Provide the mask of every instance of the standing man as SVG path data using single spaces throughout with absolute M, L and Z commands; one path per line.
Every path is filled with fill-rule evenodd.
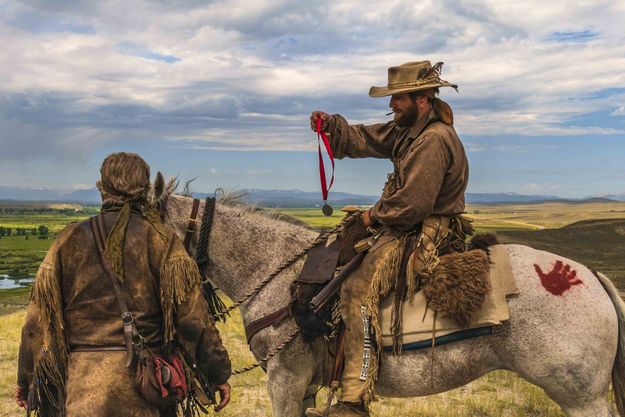
M 389 105 L 395 115 L 392 121 L 369 126 L 348 124 L 342 116 L 316 111 L 311 114 L 311 127 L 316 130 L 317 119 L 321 119 L 321 127 L 328 135 L 335 158 L 388 158 L 393 162 L 394 170 L 389 176 L 381 197 L 373 207 L 363 213 L 364 225 L 375 228 L 377 233 L 370 241 L 368 253 L 363 262 L 343 285 L 340 297 L 342 319 L 345 324 L 345 363 L 341 383 L 343 396 L 330 410 L 329 417 L 369 416 L 368 405 L 374 398 L 374 388 L 379 369 L 379 352 L 370 352 L 369 332 L 364 329 L 372 329 L 379 350 L 382 346 L 380 329 L 377 318 L 380 298 L 395 290 L 396 294 L 393 310 L 392 330 L 395 337 L 395 352 L 401 352 L 401 309 L 403 300 L 417 290 L 419 274 L 430 272 L 438 263 L 438 251 L 442 243 L 454 235 L 462 235 L 460 215 L 465 209 L 464 193 L 468 182 L 468 165 L 464 149 L 453 127 L 453 113 L 449 105 L 437 97 L 440 87 L 458 87 L 440 78 L 442 62 L 432 66 L 429 61 L 407 63 L 388 69 L 388 85 L 384 87 L 372 87 L 369 93 L 371 97 L 391 96 Z M 323 410 L 308 409 L 307 417 L 323 416 Z
M 120 308 L 115 288 L 101 261 L 89 220 L 68 225 L 59 235 L 40 266 L 32 289 L 19 351 L 16 397 L 17 404 L 32 411 L 36 409 L 40 417 L 126 417 L 156 417 L 175 414 L 175 409 L 164 412 L 138 395 L 134 388 L 134 367 L 126 368 L 127 350 Z M 201 291 L 199 271 L 173 230 L 161 222 L 159 215 L 148 203 L 150 170 L 148 165 L 139 155 L 131 153 L 114 153 L 105 158 L 101 168 L 101 180 L 97 183 L 103 202 L 101 213 L 106 242 L 104 254 L 118 278 L 118 285 L 143 343 L 156 354 L 165 355 L 174 347 L 183 351 L 187 362 L 195 364 L 205 379 L 220 392 L 219 410 L 229 402 L 231 365 Z

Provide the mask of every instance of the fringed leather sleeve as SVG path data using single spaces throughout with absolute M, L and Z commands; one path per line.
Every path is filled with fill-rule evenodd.
M 193 359 L 210 383 L 219 384 L 226 382 L 231 373 L 231 366 L 229 358 L 210 314 L 208 306 L 201 292 L 201 278 L 196 264 L 187 254 L 180 240 L 174 235 L 167 257 L 161 268 L 161 303 L 164 317 L 165 341 L 169 342 L 175 339 L 183 348 L 189 359 Z
M 49 250 L 36 275 L 30 295 L 30 302 L 25 323 L 23 328 L 18 361 L 18 384 L 23 387 L 28 387 L 29 397 L 34 399 L 30 406 L 39 409 L 40 416 L 64 416 L 65 392 L 65 385 L 67 373 L 68 349 L 63 314 L 59 252 L 65 239 L 72 233 L 73 225 L 63 230 Z

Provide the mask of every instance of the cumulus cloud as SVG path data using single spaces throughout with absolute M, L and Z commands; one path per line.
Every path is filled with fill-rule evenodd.
M 622 117 L 625 92 L 625 45 L 621 29 L 625 11 L 624 3 L 604 0 L 571 6 L 570 2 L 502 1 L 420 1 L 396 0 L 369 3 L 366 8 L 357 0 L 301 2 L 266 0 L 168 1 L 102 2 L 24 0 L 6 2 L 0 13 L 0 38 L 7 40 L 0 51 L 0 116 L 2 159 L 74 155 L 78 159 L 100 147 L 123 141 L 166 140 L 180 147 L 237 150 L 313 150 L 314 137 L 307 128 L 308 113 L 316 108 L 346 114 L 353 122 L 383 122 L 387 100 L 367 98 L 369 86 L 386 84 L 386 67 L 404 62 L 423 58 L 445 62 L 443 78 L 460 84 L 460 95 L 451 90 L 441 94 L 454 108 L 459 132 L 466 135 L 492 136 L 501 135 L 548 136 L 613 135 L 625 133 L 622 124 L 607 125 L 585 115 L 597 113 Z

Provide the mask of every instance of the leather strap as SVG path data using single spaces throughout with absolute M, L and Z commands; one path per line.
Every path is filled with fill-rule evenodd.
M 92 352 L 125 351 L 127 350 L 126 346 L 122 345 L 102 346 L 82 346 L 79 345 L 75 346 L 70 346 L 70 352 Z
M 187 226 L 183 243 L 186 250 L 188 253 L 190 243 L 197 224 L 197 215 L 199 210 L 200 200 L 194 198 L 191 212 Z
M 104 237 L 106 234 L 102 214 L 90 218 L 90 222 L 99 257 L 102 265 L 105 271 L 110 278 L 121 310 L 121 317 L 123 324 L 127 355 L 126 367 L 130 367 L 134 357 L 133 341 L 139 342 L 142 338 L 139 334 L 134 322 L 134 318 L 125 301 L 119 284 L 120 280 L 116 273 L 113 269 L 108 258 L 104 255 L 104 251 L 105 242 Z
M 271 325 L 277 326 L 280 322 L 287 318 L 290 314 L 290 309 L 288 305 L 263 317 L 250 323 L 245 327 L 245 331 L 248 345 L 252 338 L 256 333 L 265 328 Z

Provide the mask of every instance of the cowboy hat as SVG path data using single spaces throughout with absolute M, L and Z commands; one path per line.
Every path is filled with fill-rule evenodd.
M 433 66 L 429 61 L 419 61 L 415 62 L 410 62 L 397 66 L 388 68 L 388 85 L 383 87 L 370 87 L 369 96 L 374 97 L 382 97 L 397 94 L 406 93 L 441 87 L 452 87 L 457 90 L 457 85 L 448 82 L 440 78 L 441 70 L 443 64 L 441 61 Z

